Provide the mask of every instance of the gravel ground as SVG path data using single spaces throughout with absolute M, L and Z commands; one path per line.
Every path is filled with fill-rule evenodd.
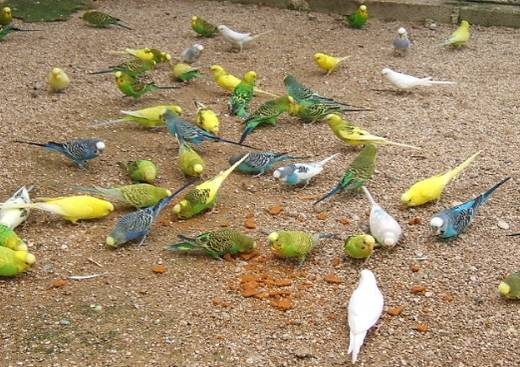
M 302 267 L 272 257 L 264 234 L 278 228 L 340 233 L 342 237 L 367 229 L 368 205 L 362 194 L 341 194 L 313 210 L 311 201 L 332 187 L 358 152 L 335 139 L 326 124 L 306 125 L 284 116 L 277 127 L 258 130 L 247 142 L 270 150 L 322 157 L 341 151 L 342 155 L 302 192 L 280 186 L 269 174 L 256 179 L 234 173 L 222 187 L 216 211 L 182 222 L 176 222 L 167 208 L 144 247 L 130 246 L 112 252 L 104 247 L 104 239 L 123 211 L 119 209 L 107 219 L 73 225 L 41 212 L 34 212 L 18 233 L 28 241 L 39 262 L 30 272 L 14 279 L 2 280 L 1 363 L 5 366 L 336 366 L 349 364 L 346 305 L 362 268 L 374 270 L 388 308 L 404 307 L 398 317 L 384 313 L 380 330 L 368 337 L 360 354 L 360 366 L 511 366 L 518 362 L 520 312 L 517 304 L 500 299 L 495 289 L 501 278 L 519 267 L 520 246 L 496 225 L 502 220 L 518 231 L 520 195 L 514 179 L 498 191 L 467 232 L 448 244 L 428 237 L 427 223 L 434 212 L 485 190 L 507 175 L 518 177 L 518 99 L 520 83 L 518 68 L 520 30 L 474 27 L 469 48 L 454 52 L 438 46 L 454 28 L 443 24 L 432 30 L 420 24 L 383 23 L 372 19 L 368 28 L 360 31 L 345 28 L 333 16 L 212 2 L 186 1 L 148 1 L 145 12 L 139 0 L 100 2 L 100 8 L 127 21 L 135 30 L 87 28 L 77 16 L 65 23 L 24 25 L 45 30 L 39 33 L 12 34 L 1 45 L 2 80 L 0 113 L 3 141 L 0 192 L 6 199 L 20 184 L 36 184 L 36 196 L 54 196 L 72 193 L 72 185 L 116 185 L 130 182 L 116 162 L 149 157 L 161 166 L 160 184 L 176 189 L 185 181 L 176 165 L 177 144 L 166 131 L 148 131 L 128 125 L 93 129 L 88 126 L 97 120 L 116 116 L 118 111 L 169 102 L 180 103 L 189 119 L 194 115 L 193 99 L 201 100 L 222 115 L 222 136 L 237 139 L 242 128 L 237 119 L 226 115 L 227 96 L 206 76 L 179 90 L 151 94 L 136 103 L 121 96 L 110 76 L 90 76 L 86 73 L 118 62 L 108 51 L 131 46 L 155 46 L 176 54 L 197 40 L 189 25 L 192 14 L 256 33 L 273 28 L 275 34 L 263 37 L 243 53 L 230 52 L 221 38 L 200 40 L 206 48 L 199 64 L 203 69 L 217 62 L 236 74 L 256 69 L 260 88 L 283 93 L 282 77 L 289 72 L 325 95 L 376 110 L 349 116 L 359 125 L 394 140 L 424 147 L 420 152 L 389 146 L 379 149 L 377 172 L 368 188 L 403 227 L 406 237 L 395 250 L 378 250 L 366 263 L 343 258 L 340 240 L 325 240 Z M 182 256 L 165 252 L 162 247 L 174 241 L 178 233 L 192 234 L 226 225 L 244 231 L 259 241 L 259 257 L 215 261 L 204 257 Z M 457 180 L 450 184 L 440 202 L 412 210 L 401 210 L 398 197 L 412 182 L 450 168 L 481 148 L 482 156 Z M 99 137 L 107 140 L 107 151 L 83 172 L 61 157 L 32 147 L 8 143 L 16 137 L 39 141 L 72 139 L 80 137 Z M 379 71 L 388 66 L 408 73 L 458 81 L 456 86 L 442 86 L 407 94 L 373 91 L 386 88 Z M 311 59 L 315 51 L 353 56 L 342 69 L 330 76 L 322 76 Z M 227 158 L 238 151 L 233 146 L 206 144 L 207 178 L 227 166 Z M 53 66 L 63 66 L 74 82 L 64 95 L 51 95 L 46 92 L 45 77 Z M 409 28 L 417 44 L 407 58 L 392 58 L 390 44 L 399 25 Z M 102 272 L 106 276 L 84 281 L 59 281 L 67 276 Z M 261 292 L 254 297 L 244 297 L 249 282 L 257 282 Z M 164 85 L 171 82 L 165 69 L 153 73 L 156 80 Z M 245 229 L 246 216 L 256 223 L 256 229 Z M 268 212 L 275 204 L 284 208 L 277 216 Z M 158 263 L 165 266 L 164 274 L 151 271 Z M 259 97 L 252 102 L 255 107 L 265 100 Z

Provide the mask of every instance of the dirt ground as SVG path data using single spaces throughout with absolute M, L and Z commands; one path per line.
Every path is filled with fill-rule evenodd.
M 336 139 L 326 124 L 304 125 L 285 115 L 276 127 L 258 130 L 247 142 L 274 151 L 286 151 L 320 158 L 339 152 L 343 154 L 303 191 L 282 187 L 270 174 L 257 178 L 234 173 L 222 187 L 216 211 L 182 222 L 175 221 L 167 207 L 143 248 L 132 245 L 113 251 L 104 247 L 104 238 L 125 210 L 120 208 L 106 219 L 73 225 L 46 213 L 33 211 L 27 223 L 18 230 L 38 259 L 34 268 L 25 275 L 0 281 L 2 304 L 0 331 L 1 366 L 349 366 L 346 306 L 363 267 L 374 271 L 385 298 L 385 307 L 398 316 L 384 312 L 381 328 L 366 339 L 358 364 L 364 366 L 511 366 L 518 362 L 520 305 L 500 299 L 496 288 L 502 277 L 520 268 L 520 244 L 496 224 L 502 219 L 518 232 L 520 194 L 516 182 L 520 169 L 518 162 L 519 30 L 475 27 L 468 48 L 455 52 L 437 46 L 452 32 L 452 26 L 440 25 L 433 31 L 422 24 L 383 23 L 372 18 L 366 30 L 351 30 L 339 23 L 336 16 L 212 2 L 186 1 L 146 1 L 100 1 L 100 8 L 126 21 L 137 30 L 88 28 L 76 15 L 69 22 L 25 25 L 45 32 L 9 35 L 0 45 L 2 80 L 0 112 L 2 138 L 0 195 L 5 199 L 22 184 L 35 184 L 35 196 L 55 196 L 72 193 L 72 185 L 116 185 L 130 182 L 116 162 L 141 158 L 152 158 L 162 169 L 158 183 L 176 190 L 185 180 L 176 165 L 177 144 L 167 130 L 151 131 L 128 125 L 91 129 L 93 121 L 118 116 L 118 111 L 172 102 L 182 105 L 188 118 L 194 117 L 194 99 L 204 102 L 221 114 L 223 136 L 238 140 L 242 127 L 238 119 L 226 115 L 227 95 L 208 78 L 207 67 L 217 62 L 237 75 L 251 69 L 258 72 L 260 88 L 283 94 L 283 75 L 290 73 L 326 96 L 372 108 L 376 111 L 348 115 L 366 129 L 397 141 L 424 147 L 420 152 L 389 146 L 379 148 L 376 174 L 368 186 L 377 200 L 401 222 L 406 237 L 394 250 L 378 250 L 367 262 L 343 259 L 342 240 L 324 240 L 302 267 L 272 257 L 265 235 L 275 229 L 301 229 L 313 232 L 336 232 L 343 238 L 367 229 L 368 204 L 363 194 L 341 194 L 313 209 L 312 201 L 334 185 L 358 152 Z M 117 63 L 119 59 L 106 51 L 150 45 L 177 54 L 196 41 L 206 46 L 198 65 L 207 75 L 180 89 L 149 94 L 136 103 L 120 96 L 111 76 L 91 76 L 86 73 Z M 260 256 L 217 261 L 201 256 L 181 256 L 164 251 L 164 246 L 175 241 L 178 233 L 191 235 L 225 225 L 246 232 L 258 241 Z M 509 174 L 512 178 L 481 211 L 472 227 L 455 241 L 447 243 L 429 237 L 429 218 L 441 209 L 480 193 Z M 411 210 L 401 210 L 399 197 L 414 181 L 447 170 L 481 148 L 482 156 L 448 187 L 440 202 Z M 77 169 L 62 157 L 36 148 L 10 143 L 15 137 L 40 141 L 71 139 L 94 136 L 106 140 L 108 150 L 85 170 Z M 252 33 L 275 30 L 241 53 L 232 53 L 222 39 L 197 39 L 190 27 L 190 17 L 196 15 Z M 441 86 L 404 95 L 372 90 L 389 88 L 380 73 L 385 66 L 416 75 L 458 81 L 457 86 Z M 226 160 L 241 148 L 209 143 L 204 148 L 209 178 L 228 165 Z M 330 76 L 321 75 L 311 59 L 316 51 L 352 56 L 342 69 Z M 53 66 L 62 66 L 72 78 L 72 86 L 64 95 L 49 95 L 44 81 Z M 391 41 L 400 25 L 410 28 L 416 45 L 406 58 L 391 57 Z M 165 67 L 152 74 L 163 86 L 172 83 Z M 105 273 L 102 277 L 81 281 L 63 280 L 66 276 Z M 277 216 L 268 211 L 277 204 L 284 208 Z M 257 225 L 255 229 L 245 229 L 246 216 Z M 160 263 L 166 270 L 163 274 L 151 271 Z M 250 287 L 258 292 L 252 297 L 244 297 Z M 254 98 L 253 107 L 259 106 L 266 98 Z

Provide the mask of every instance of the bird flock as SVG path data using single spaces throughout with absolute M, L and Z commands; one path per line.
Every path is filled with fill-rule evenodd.
M 108 248 L 117 248 L 132 241 L 144 244 L 160 212 L 183 192 L 188 191 L 173 205 L 172 212 L 178 219 L 187 220 L 215 207 L 220 187 L 235 170 L 251 175 L 260 176 L 271 170 L 276 163 L 287 161 L 299 161 L 275 169 L 272 176 L 286 186 L 305 188 L 339 153 L 317 161 L 301 162 L 309 157 L 293 156 L 287 152 L 262 151 L 244 142 L 259 128 L 276 125 L 279 116 L 286 113 L 305 123 L 326 122 L 335 136 L 346 144 L 362 147 L 336 185 L 312 205 L 317 205 L 343 191 L 363 191 L 370 207 L 369 232 L 350 236 L 344 241 L 343 252 L 354 259 L 367 259 L 378 248 L 390 248 L 397 245 L 402 237 L 402 226 L 373 198 L 366 185 L 375 172 L 378 146 L 387 144 L 417 150 L 421 148 L 374 135 L 347 120 L 343 114 L 359 111 L 372 111 L 367 107 L 355 106 L 320 95 L 288 73 L 283 81 L 287 93 L 282 96 L 256 88 L 256 73 L 248 70 L 240 79 L 229 73 L 221 65 L 212 65 L 209 70 L 216 84 L 230 94 L 228 106 L 230 114 L 242 120 L 244 127 L 239 141 L 232 141 L 219 135 L 220 118 L 217 114 L 199 101 L 194 101 L 196 116 L 194 123 L 183 118 L 183 107 L 174 104 L 153 106 L 134 111 L 121 111 L 122 117 L 106 121 L 97 121 L 92 127 L 97 128 L 119 123 L 134 123 L 149 129 L 166 128 L 179 144 L 178 167 L 189 180 L 174 192 L 154 184 L 159 169 L 151 160 L 137 160 L 122 164 L 134 184 L 115 187 L 74 187 L 82 195 L 31 199 L 30 194 L 32 187 L 23 186 L 0 206 L 0 276 L 15 276 L 29 269 L 37 261 L 24 242 L 15 232 L 15 228 L 24 222 L 32 209 L 50 212 L 70 222 L 102 218 L 114 211 L 114 203 L 137 209 L 121 217 L 106 238 Z M 179 88 L 204 74 L 195 66 L 205 47 L 200 43 L 196 43 L 176 57 L 155 48 L 131 49 L 111 52 L 117 55 L 127 55 L 133 58 L 90 75 L 113 74 L 116 86 L 124 96 L 136 99 L 157 90 Z M 348 303 L 348 321 L 350 332 L 348 352 L 355 364 L 367 333 L 377 322 L 383 310 L 384 299 L 373 273 L 366 269 L 361 271 L 359 283 Z M 258 246 L 250 236 L 225 227 L 193 236 L 178 235 L 180 242 L 166 246 L 167 250 L 174 252 L 203 253 L 213 258 L 222 258 L 225 254 L 252 253 Z M 436 235 L 443 239 L 454 239 L 470 225 L 481 207 L 499 187 L 511 178 L 507 176 L 478 196 L 433 215 L 430 224 Z M 283 230 L 277 230 L 266 236 L 272 250 L 278 257 L 295 259 L 301 264 L 323 238 L 336 238 L 338 234 Z M 440 200 L 445 187 L 479 157 L 480 152 L 476 152 L 455 168 L 419 181 L 402 194 L 401 201 L 408 208 Z M 78 138 L 67 142 L 36 142 L 19 139 L 14 142 L 43 148 L 64 155 L 82 169 L 88 169 L 88 162 L 102 154 L 107 145 L 103 140 Z M 256 40 L 270 31 L 254 35 L 236 31 L 225 25 L 214 25 L 198 16 L 192 16 L 191 28 L 202 38 L 212 38 L 219 35 L 238 52 L 242 52 Z M 250 150 L 228 158 L 230 167 L 204 182 L 196 184 L 207 167 L 199 146 L 205 142 L 225 143 Z M 401 92 L 417 87 L 456 84 L 451 81 L 435 81 L 430 77 L 416 77 L 385 68 L 382 72 L 383 77 Z M 99 28 L 119 27 L 132 30 L 124 21 L 100 11 L 87 11 L 80 18 L 90 25 Z M 337 57 L 320 52 L 314 54 L 314 61 L 327 75 L 338 69 L 350 56 Z M 49 91 L 64 93 L 72 82 L 63 69 L 53 68 L 48 76 Z M 511 299 L 520 298 L 520 271 L 505 278 L 498 287 L 500 294 Z M 459 49 L 470 39 L 470 24 L 464 20 L 443 45 Z M 159 86 L 151 79 L 150 72 L 163 64 L 170 64 L 172 76 L 181 85 Z M 395 56 L 405 56 L 414 44 L 405 29 L 400 27 L 393 42 Z M 0 41 L 12 32 L 33 31 L 12 26 L 12 10 L 6 6 L 0 13 Z M 353 28 L 363 28 L 368 22 L 368 7 L 362 4 L 354 13 L 345 17 L 345 23 Z M 255 95 L 272 98 L 250 112 L 250 104 Z

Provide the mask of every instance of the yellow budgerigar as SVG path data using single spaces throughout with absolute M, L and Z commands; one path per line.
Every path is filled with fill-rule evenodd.
M 237 86 L 242 80 L 226 71 L 222 66 L 218 65 L 212 65 L 209 70 L 212 72 L 214 81 L 216 82 L 218 86 L 231 93 L 234 91 Z M 272 93 L 259 89 L 255 87 L 253 92 L 256 94 L 262 94 L 275 97 L 279 97 Z
M 158 64 L 165 62 L 171 61 L 171 56 L 169 53 L 153 48 L 143 48 L 137 49 L 127 48 L 123 51 L 112 51 L 109 53 L 119 55 L 124 54 L 128 54 L 133 56 L 143 61 L 148 62 L 153 60 Z
M 118 119 L 98 122 L 91 127 L 103 126 L 123 122 L 132 122 L 146 128 L 155 128 L 165 126 L 164 121 L 159 117 L 168 109 L 173 111 L 179 115 L 182 115 L 183 110 L 180 106 L 171 104 L 173 105 L 161 105 L 149 107 L 133 111 L 119 111 L 125 116 Z
M 48 76 L 48 80 L 49 88 L 52 92 L 61 92 L 65 90 L 70 84 L 70 80 L 66 73 L 61 69 L 56 67 L 52 69 Z
M 456 177 L 469 165 L 475 160 L 480 153 L 480 151 L 474 154 L 461 164 L 448 172 L 425 179 L 414 184 L 401 196 L 402 203 L 409 207 L 413 206 L 417 206 L 440 199 L 443 191 L 447 184 Z
M 197 108 L 196 120 L 196 124 L 200 127 L 209 132 L 215 135 L 218 135 L 219 131 L 220 122 L 218 117 L 216 113 L 210 109 L 206 107 L 203 103 L 195 101 L 195 104 Z
M 385 138 L 370 134 L 370 133 L 350 123 L 349 121 L 345 120 L 340 116 L 336 114 L 330 114 L 325 117 L 325 119 L 333 132 L 339 139 L 348 144 L 353 146 L 370 144 L 386 144 L 400 146 L 415 149 L 420 149 L 420 148 L 410 145 L 393 142 Z
M 10 7 L 3 7 L 0 12 L 0 27 L 6 26 L 10 24 L 12 21 L 12 11 Z
M 114 206 L 110 202 L 87 195 L 82 195 L 76 196 L 50 198 L 38 198 L 42 202 L 26 203 L 16 203 L 4 204 L 0 206 L 2 208 L 33 208 L 38 209 L 62 216 L 66 220 L 75 223 L 79 220 L 101 218 L 106 216 L 114 210 Z
M 470 25 L 468 21 L 462 19 L 460 26 L 452 34 L 446 42 L 441 45 L 445 46 L 450 45 L 456 48 L 460 48 L 466 44 L 470 37 Z
M 338 57 L 329 55 L 322 53 L 314 53 L 314 60 L 319 67 L 326 72 L 327 76 L 331 73 L 336 70 L 340 63 L 352 56 Z

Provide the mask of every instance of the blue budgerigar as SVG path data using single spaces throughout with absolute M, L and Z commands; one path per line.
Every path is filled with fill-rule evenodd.
M 87 162 L 99 156 L 105 150 L 105 143 L 99 139 L 79 139 L 61 143 L 56 142 L 40 143 L 18 140 L 13 141 L 15 142 L 43 147 L 49 150 L 63 154 L 70 159 L 82 169 L 84 169 Z
M 248 158 L 239 165 L 237 169 L 241 172 L 249 174 L 255 174 L 259 176 L 263 174 L 267 171 L 271 169 L 274 164 L 278 162 L 297 159 L 301 159 L 305 157 L 294 157 L 289 155 L 285 151 L 284 153 L 262 152 L 254 152 L 249 154 Z M 233 155 L 229 160 L 229 164 L 232 165 L 241 159 L 245 154 Z
M 436 234 L 445 239 L 454 238 L 464 231 L 474 219 L 479 208 L 488 201 L 495 190 L 511 178 L 507 177 L 485 192 L 475 198 L 456 206 L 442 211 L 433 217 L 430 222 L 431 227 L 436 230 Z
M 291 186 L 304 185 L 306 186 L 312 178 L 322 172 L 325 164 L 340 154 L 338 153 L 329 157 L 317 162 L 303 163 L 294 163 L 287 166 L 278 168 L 274 171 L 273 176 L 281 181 L 286 183 Z
M 225 139 L 206 131 L 191 123 L 181 118 L 174 112 L 170 110 L 167 110 L 161 117 L 164 121 L 170 133 L 193 145 L 198 145 L 206 141 L 221 142 L 247 147 L 253 149 L 257 149 L 247 145 Z
M 154 206 L 142 210 L 138 210 L 125 215 L 119 219 L 112 231 L 106 239 L 106 244 L 111 247 L 116 248 L 126 243 L 136 239 L 141 239 L 139 245 L 142 245 L 150 231 L 154 221 L 159 215 L 163 208 L 167 206 L 176 196 L 186 188 L 192 184 L 189 182 L 171 195 L 163 199 Z

